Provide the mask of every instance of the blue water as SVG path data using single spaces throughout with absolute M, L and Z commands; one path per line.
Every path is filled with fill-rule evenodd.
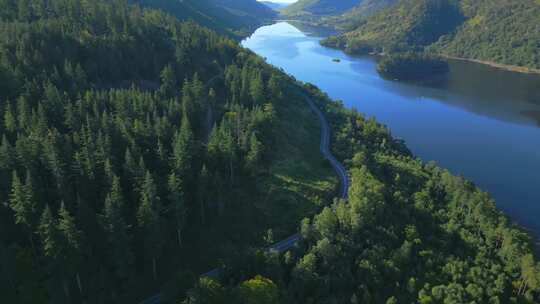
M 340 51 L 323 47 L 319 43 L 320 38 L 313 34 L 307 34 L 285 21 L 273 25 L 261 27 L 241 44 L 266 58 L 269 63 L 281 68 L 298 79 L 312 83 L 328 93 L 331 98 L 342 100 L 346 107 L 355 109 L 389 126 L 394 136 L 404 139 L 413 153 L 426 161 L 432 160 L 456 174 L 463 175 L 495 198 L 498 206 L 515 220 L 540 235 L 540 77 L 503 71 L 477 64 L 461 62 L 451 62 L 451 71 L 448 76 L 428 84 L 418 85 L 385 80 L 376 73 L 376 60 L 370 57 L 351 57 Z M 341 59 L 340 63 L 332 62 L 336 58 Z

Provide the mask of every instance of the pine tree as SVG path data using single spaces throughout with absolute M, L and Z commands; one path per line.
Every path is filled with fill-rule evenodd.
M 27 231 L 30 243 L 35 253 L 35 250 L 33 238 L 33 233 L 39 222 L 39 215 L 36 202 L 34 197 L 30 174 L 28 172 L 25 184 L 21 182 L 16 172 L 14 170 L 12 181 L 12 189 L 9 202 L 12 210 L 14 211 L 16 223 L 22 225 L 25 229 Z
M 179 246 L 183 245 L 182 244 L 182 232 L 186 223 L 187 209 L 183 196 L 182 187 L 182 183 L 181 181 L 174 172 L 169 175 L 168 181 L 169 199 L 170 207 L 172 210 L 175 218 L 177 238 Z
M 165 66 L 161 72 L 160 77 L 161 81 L 161 85 L 159 89 L 159 94 L 164 98 L 170 98 L 176 95 L 177 87 L 177 79 L 173 68 L 170 64 L 166 66 Z
M 172 163 L 172 167 L 177 175 L 184 180 L 189 180 L 191 173 L 191 166 L 193 159 L 193 152 L 194 144 L 193 133 L 189 121 L 185 115 L 182 120 L 180 131 L 174 136 L 173 142 L 171 159 Z
M 10 102 L 8 100 L 4 114 L 4 125 L 7 131 L 13 134 L 17 129 L 17 123 L 16 116 L 14 113 Z
M 256 173 L 262 154 L 263 148 L 262 143 L 258 140 L 256 135 L 252 132 L 249 142 L 249 149 L 248 153 L 246 157 L 246 166 L 252 171 L 250 172 Z
M 209 187 L 210 187 L 208 169 L 207 171 L 206 165 L 203 165 L 199 178 L 197 185 L 198 187 L 198 198 L 200 207 L 200 211 L 201 223 L 203 226 L 205 223 L 206 207 L 207 201 L 209 194 L 208 194 L 210 190 Z
M 69 291 L 63 283 L 64 274 L 62 262 L 62 236 L 58 229 L 57 221 L 53 216 L 49 206 L 47 204 L 42 214 L 38 230 L 41 238 L 41 242 L 43 246 L 43 251 L 47 261 L 49 275 L 53 284 L 50 287 L 64 285 L 64 294 L 67 298 Z
M 47 205 L 44 210 L 41 217 L 39 227 L 39 231 L 44 249 L 45 256 L 54 258 L 58 257 L 59 251 L 59 233 L 57 230 L 56 222 L 53 216 L 49 206 Z
M 120 180 L 116 175 L 113 178 L 111 189 L 105 200 L 104 213 L 102 217 L 102 222 L 103 228 L 106 233 L 109 252 L 109 258 L 115 270 L 116 275 L 120 278 L 124 279 L 128 278 L 134 258 L 132 251 L 130 249 L 130 243 L 129 228 L 124 218 L 124 200 L 120 184 Z
M 28 126 L 29 122 L 29 117 L 30 113 L 27 101 L 25 97 L 22 96 L 18 98 L 17 103 L 17 118 L 16 120 L 18 124 L 18 129 L 24 129 Z
M 80 292 L 82 295 L 82 285 L 79 273 L 79 269 L 82 261 L 82 232 L 77 227 L 74 218 L 66 208 L 65 204 L 63 202 L 59 211 L 58 229 L 57 227 L 61 240 L 61 254 L 62 266 L 65 272 L 63 280 L 64 289 L 68 298 L 69 298 L 69 278 L 74 275 Z
M 264 84 L 262 76 L 262 74 L 259 70 L 251 80 L 249 89 L 251 98 L 252 98 L 254 106 L 255 105 L 259 105 L 263 103 L 265 95 L 264 90 Z
M 10 143 L 5 134 L 3 134 L 0 146 L 0 169 L 6 170 L 10 168 L 14 165 L 14 157 L 13 148 Z
M 157 259 L 160 254 L 162 245 L 160 215 L 161 209 L 156 187 L 154 180 L 150 172 L 147 172 L 141 190 L 141 201 L 137 213 L 137 220 L 138 226 L 143 235 L 144 248 L 146 257 L 152 261 L 152 267 L 154 279 L 157 280 Z

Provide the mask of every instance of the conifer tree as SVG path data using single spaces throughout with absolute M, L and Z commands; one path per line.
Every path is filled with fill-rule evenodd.
M 176 95 L 177 87 L 177 80 L 173 67 L 169 64 L 165 66 L 161 72 L 160 76 L 161 84 L 159 91 L 160 95 L 165 98 L 169 98 L 174 96 Z
M 201 224 L 205 225 L 206 215 L 206 208 L 207 202 L 209 195 L 209 190 L 210 186 L 209 179 L 209 174 L 205 164 L 203 166 L 201 172 L 199 176 L 198 185 L 198 197 L 200 208 L 200 210 Z
M 7 131 L 11 133 L 14 133 L 17 129 L 17 125 L 16 116 L 13 110 L 10 101 L 6 102 L 6 108 L 4 112 L 4 125 Z
M 75 279 L 80 292 L 82 295 L 83 288 L 80 276 L 80 269 L 82 258 L 82 232 L 77 227 L 74 218 L 67 209 L 63 202 L 59 211 L 58 227 L 57 229 L 60 235 L 61 243 L 61 266 L 65 273 L 63 279 L 64 289 L 66 292 L 66 296 L 69 297 L 69 282 L 72 275 Z
M 108 256 L 118 278 L 126 279 L 130 272 L 130 268 L 133 262 L 134 257 L 132 252 L 130 249 L 130 243 L 129 228 L 124 217 L 124 200 L 120 184 L 120 180 L 117 176 L 113 176 L 111 189 L 105 200 L 104 213 L 102 217 L 102 222 L 103 228 L 106 233 L 108 247 L 109 249 Z
M 252 98 L 254 106 L 255 105 L 261 105 L 264 101 L 265 94 L 264 91 L 264 84 L 261 71 L 256 71 L 255 75 L 251 80 L 249 89 L 251 98 Z
M 173 140 L 172 152 L 171 159 L 173 168 L 180 178 L 182 178 L 184 181 L 189 179 L 191 174 L 191 167 L 193 159 L 194 137 L 188 118 L 184 115 L 182 119 L 180 130 L 176 134 Z
M 256 133 L 252 133 L 250 137 L 249 144 L 249 149 L 248 153 L 246 157 L 246 166 L 252 171 L 250 172 L 256 173 L 259 161 L 260 161 L 262 154 L 263 149 L 262 145 L 255 134 Z
M 182 232 L 184 228 L 186 223 L 187 209 L 186 204 L 184 200 L 182 188 L 182 183 L 181 181 L 174 172 L 169 175 L 168 181 L 169 201 L 170 207 L 174 214 L 177 239 L 179 246 L 183 245 L 182 244 Z
M 29 241 L 35 253 L 33 234 L 39 222 L 39 213 L 33 192 L 30 175 L 28 172 L 25 184 L 22 183 L 15 171 L 14 170 L 12 180 L 12 189 L 9 202 L 12 210 L 14 211 L 16 223 L 22 225 L 25 229 L 28 235 Z
M 145 255 L 147 259 L 151 260 L 153 276 L 156 281 L 157 279 L 157 260 L 161 252 L 162 242 L 160 216 L 161 209 L 156 187 L 154 180 L 150 172 L 147 172 L 141 190 L 141 199 L 137 214 L 137 224 L 143 235 L 144 249 Z

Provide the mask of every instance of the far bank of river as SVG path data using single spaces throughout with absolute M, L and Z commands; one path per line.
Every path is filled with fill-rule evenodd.
M 333 98 L 342 100 L 347 107 L 355 108 L 389 126 L 394 136 L 404 139 L 411 150 L 425 161 L 434 160 L 440 165 L 471 180 L 494 197 L 499 207 L 514 219 L 540 236 L 540 151 L 540 75 L 515 73 L 465 61 L 450 60 L 451 72 L 443 79 L 422 85 L 417 85 L 385 80 L 377 74 L 375 58 L 349 56 L 340 51 L 324 47 L 319 44 L 320 38 L 313 35 L 314 31 L 308 29 L 310 36 L 285 21 L 275 24 L 261 27 L 241 43 L 266 59 L 270 63 L 281 68 L 298 79 L 315 84 Z

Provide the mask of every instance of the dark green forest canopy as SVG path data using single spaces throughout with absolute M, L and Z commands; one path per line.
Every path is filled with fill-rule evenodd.
M 0 0 L 0 303 L 135 303 L 160 289 L 165 300 L 176 297 L 195 303 L 385 303 L 406 302 L 445 303 L 538 303 L 538 265 L 532 253 L 529 236 L 507 220 L 488 197 L 470 183 L 439 168 L 414 159 L 401 142 L 393 139 L 388 129 L 355 112 L 348 111 L 311 86 L 303 87 L 236 43 L 192 22 L 183 22 L 163 12 L 132 6 L 121 0 Z M 337 182 L 328 164 L 319 154 L 320 127 L 302 97 L 311 95 L 332 122 L 334 154 L 349 167 L 353 181 L 348 202 L 339 201 L 319 211 L 332 197 Z M 255 254 L 247 247 L 262 248 L 262 233 L 268 244 L 292 233 L 302 217 L 311 218 L 301 223 L 302 244 L 284 256 Z M 217 256 L 231 262 L 224 286 L 204 279 L 186 294 L 198 275 L 217 264 Z
M 300 0 L 288 6 L 280 11 L 282 15 L 288 18 L 301 19 L 299 20 L 317 25 L 333 27 L 342 31 L 354 30 L 360 24 L 368 17 L 389 6 L 394 4 L 399 0 L 346 0 L 342 1 L 324 0 Z
M 384 56 L 378 60 L 377 71 L 384 77 L 393 80 L 418 81 L 434 79 L 434 76 L 442 75 L 449 71 L 449 64 L 444 60 L 435 56 L 413 53 L 407 52 L 409 53 L 401 53 Z
M 132 3 L 136 3 L 146 7 L 160 9 L 173 15 L 181 20 L 192 20 L 203 26 L 204 26 L 223 34 L 238 38 L 248 35 L 258 26 L 276 16 L 276 13 L 264 5 L 254 0 L 185 0 L 181 1 L 167 0 L 131 0 Z
M 356 28 L 340 36 L 332 37 L 324 42 L 325 45 L 341 48 L 351 53 L 382 52 L 386 53 L 406 51 L 429 51 L 449 56 L 495 62 L 500 64 L 513 65 L 533 69 L 540 69 L 540 29 L 538 20 L 540 20 L 540 3 L 535 0 L 403 0 L 364 20 L 360 20 Z
M 333 153 L 348 166 L 351 179 L 348 199 L 336 201 L 311 218 L 306 218 L 298 224 L 302 239 L 297 247 L 284 253 L 256 251 L 239 256 L 226 267 L 220 284 L 216 281 L 201 280 L 183 303 L 196 303 L 210 294 L 216 296 L 203 303 L 241 303 L 243 280 L 260 275 L 275 283 L 280 291 L 280 298 L 270 303 L 426 303 L 538 303 L 540 299 L 540 263 L 535 257 L 530 236 L 499 211 L 490 196 L 468 181 L 430 163 L 424 163 L 410 154 L 402 142 L 393 139 L 388 129 L 354 111 L 344 109 L 343 105 L 331 101 L 314 87 L 306 87 L 314 96 L 318 96 L 318 105 L 325 110 L 333 129 Z M 265 290 L 271 294 L 273 287 L 266 283 Z
M 178 272 L 189 285 L 194 275 L 218 263 L 216 258 L 247 244 L 261 243 L 263 230 L 276 226 L 275 237 L 287 235 L 303 213 L 314 214 L 318 203 L 333 192 L 336 183 L 329 167 L 318 153 L 318 125 L 304 104 L 289 88 L 294 82 L 236 43 L 192 22 L 179 22 L 177 18 L 158 11 L 128 5 L 126 1 L 44 0 L 15 1 L 1 0 L 0 5 L 0 74 L 1 84 L 0 101 L 0 246 L 0 303 L 116 303 L 136 302 L 157 291 Z M 301 166 L 306 177 L 293 175 L 294 166 Z M 286 138 L 277 136 L 286 126 L 292 130 Z M 282 208 L 290 211 L 284 216 L 271 216 Z M 281 162 L 285 156 L 292 164 Z

